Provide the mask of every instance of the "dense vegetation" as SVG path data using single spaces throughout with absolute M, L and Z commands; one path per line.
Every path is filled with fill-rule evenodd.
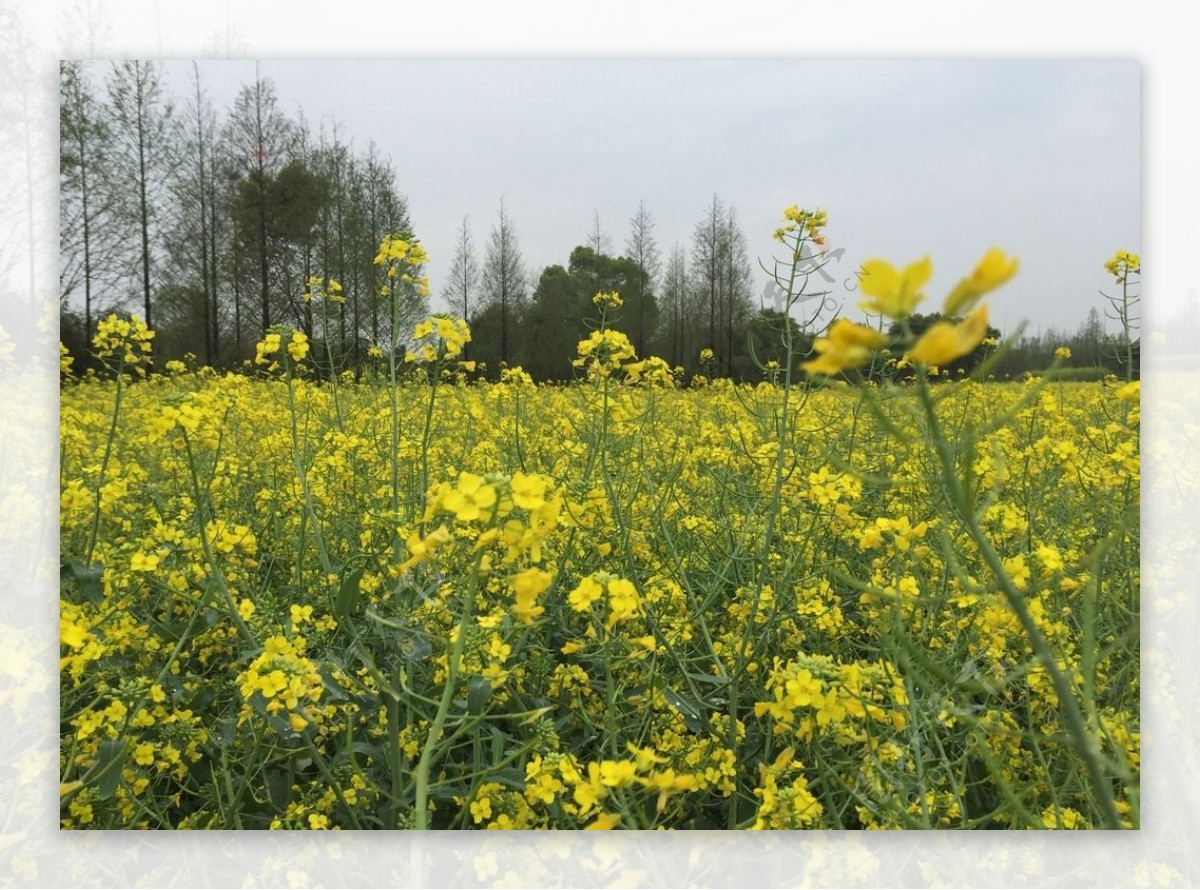
M 575 343 L 569 385 L 539 385 L 518 366 L 481 381 L 469 346 L 496 350 L 462 319 L 440 314 L 401 326 L 422 291 L 423 248 L 411 235 L 385 237 L 374 256 L 385 336 L 366 347 L 357 373 L 336 374 L 335 348 L 295 325 L 273 325 L 257 343 L 249 374 L 158 360 L 162 373 L 147 374 L 157 337 L 139 318 L 99 322 L 91 352 L 104 373 L 66 378 L 62 396 L 62 826 L 69 828 L 1110 828 L 1139 826 L 1139 383 L 1113 377 L 1085 384 L 1044 376 L 1011 384 L 986 381 L 998 356 L 982 298 L 1017 274 L 1017 261 L 994 249 L 947 296 L 936 318 L 918 316 L 931 261 L 865 264 L 862 308 L 890 324 L 796 323 L 808 246 L 821 247 L 825 213 L 790 207 L 776 236 L 784 252 L 773 270 L 785 302 L 761 338 L 777 357 L 751 356 L 763 383 L 735 383 L 706 346 L 685 388 L 669 361 L 641 353 L 611 319 L 647 316 L 613 290 L 585 291 L 635 273 L 628 263 L 584 251 L 542 280 L 585 315 L 592 332 Z M 323 321 L 344 304 L 344 289 L 316 275 L 303 302 Z M 974 374 L 946 371 L 983 346 Z

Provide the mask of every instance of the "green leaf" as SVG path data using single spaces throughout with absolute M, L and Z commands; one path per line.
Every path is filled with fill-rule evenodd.
M 468 678 L 467 707 L 468 713 L 473 716 L 480 716 L 486 709 L 492 689 L 490 683 L 486 678 L 477 675 Z
M 688 728 L 694 732 L 702 732 L 707 729 L 705 716 L 699 706 L 694 702 L 682 696 L 670 689 L 664 688 L 663 693 L 668 703 L 681 713 Z
M 104 741 L 100 747 L 93 777 L 97 782 L 97 793 L 100 799 L 107 799 L 114 793 L 121 779 L 126 747 L 126 742 L 122 739 Z
M 360 582 L 364 572 L 364 568 L 360 567 L 343 575 L 336 596 L 334 604 L 334 615 L 338 620 L 352 615 L 356 612 L 360 599 Z
M 91 602 L 98 605 L 103 600 L 103 588 L 102 584 L 103 566 L 100 562 L 87 564 L 77 560 L 65 560 L 60 565 L 60 585 L 65 585 L 73 583 L 81 594 Z
M 265 782 L 267 797 L 272 807 L 277 814 L 284 813 L 290 800 L 291 792 L 288 771 L 282 768 L 269 768 L 265 774 Z
M 518 791 L 522 791 L 527 787 L 523 770 L 511 767 L 488 773 L 487 780 L 495 782 Z
M 693 681 L 710 685 L 717 687 L 724 687 L 728 685 L 730 681 L 727 676 L 715 676 L 717 675 L 685 671 L 685 675 Z

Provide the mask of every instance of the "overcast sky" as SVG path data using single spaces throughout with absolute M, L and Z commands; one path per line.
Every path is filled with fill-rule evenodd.
M 1020 258 L 1020 275 L 991 299 L 992 321 L 1006 333 L 1026 319 L 1032 332 L 1050 325 L 1073 330 L 1113 286 L 1101 264 L 1119 248 L 1140 252 L 1140 70 L 1133 61 L 900 61 L 894 62 L 702 61 L 404 61 L 267 61 L 260 64 L 289 116 L 302 109 L 313 127 L 336 120 L 360 150 L 372 141 L 392 161 L 416 231 L 427 246 L 436 309 L 460 220 L 469 215 L 481 259 L 503 196 L 533 285 L 545 265 L 566 263 L 572 247 L 586 242 L 596 211 L 616 253 L 621 251 L 640 200 L 646 201 L 664 257 L 677 242 L 686 248 L 714 193 L 736 208 L 753 261 L 769 259 L 781 210 L 792 203 L 827 210 L 831 244 L 846 251 L 831 272 L 848 313 L 857 317 L 856 296 L 842 285 L 863 261 L 877 256 L 900 264 L 930 253 L 935 268 L 925 309 L 936 309 L 946 291 L 994 244 Z M 242 85 L 254 81 L 253 61 L 212 61 L 201 67 L 212 100 L 226 110 Z M 175 89 L 186 90 L 191 63 L 167 63 Z M 757 273 L 756 301 L 767 281 Z

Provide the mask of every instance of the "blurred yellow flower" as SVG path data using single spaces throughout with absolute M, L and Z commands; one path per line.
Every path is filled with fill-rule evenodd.
M 881 333 L 843 318 L 835 322 L 830 329 L 828 338 L 818 338 L 813 345 L 819 357 L 802 364 L 801 368 L 811 374 L 833 375 L 844 369 L 861 365 L 868 361 L 873 350 L 886 344 L 887 338 Z
M 960 281 L 946 298 L 943 309 L 944 314 L 948 316 L 956 316 L 971 309 L 980 297 L 1004 284 L 1016 274 L 1019 264 L 1015 258 L 1007 257 L 1000 249 L 993 247 L 985 254 L 971 274 Z
M 860 287 L 866 298 L 858 305 L 866 312 L 896 318 L 907 317 L 924 297 L 920 289 L 928 282 L 932 275 L 932 262 L 927 256 L 909 264 L 900 270 L 884 260 L 874 259 L 864 263 Z
M 979 345 L 986 336 L 988 325 L 987 305 L 980 305 L 959 323 L 943 321 L 935 323 L 919 339 L 909 354 L 912 359 L 928 365 L 943 366 L 969 353 Z

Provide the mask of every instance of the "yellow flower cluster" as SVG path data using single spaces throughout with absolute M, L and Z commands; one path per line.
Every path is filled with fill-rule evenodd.
M 970 275 L 962 279 L 947 296 L 942 311 L 948 318 L 970 310 L 962 321 L 937 321 L 922 333 L 909 348 L 907 359 L 930 366 L 942 366 L 970 353 L 985 340 L 988 328 L 987 306 L 976 305 L 982 296 L 1007 282 L 1017 272 L 1018 262 L 992 247 L 984 256 Z M 862 267 L 860 287 L 865 297 L 858 305 L 866 312 L 904 322 L 925 297 L 923 289 L 932 276 L 933 267 L 929 257 L 924 257 L 899 269 L 885 260 L 869 259 Z M 816 341 L 814 347 L 818 357 L 802 364 L 807 373 L 829 376 L 868 363 L 875 351 L 889 344 L 889 338 L 880 332 L 839 318 L 831 327 L 827 336 Z
M 839 664 L 828 656 L 800 656 L 786 662 L 776 656 L 765 686 L 772 694 L 772 700 L 756 702 L 755 713 L 759 716 L 770 716 L 775 722 L 774 733 L 794 732 L 798 738 L 808 740 L 818 728 L 829 726 L 843 739 L 856 739 L 861 731 L 853 726 L 853 721 L 875 721 L 901 731 L 907 723 L 903 707 L 907 702 L 907 695 L 893 666 L 879 663 L 857 662 Z
M 323 299 L 330 303 L 339 305 L 344 304 L 346 300 L 342 285 L 335 279 L 331 278 L 327 279 L 315 276 L 309 278 L 307 282 L 307 288 L 303 296 L 305 302 L 319 301 Z
M 811 828 L 819 819 L 825 810 L 809 788 L 802 763 L 794 759 L 795 749 L 790 747 L 782 752 L 771 765 L 759 764 L 760 782 L 754 793 L 760 800 L 752 830 L 783 830 Z
M 149 329 L 138 315 L 134 315 L 127 319 L 121 318 L 114 313 L 99 322 L 92 343 L 95 356 L 102 360 L 115 358 L 125 366 L 137 369 L 150 358 L 155 332 Z
M 465 320 L 445 315 L 438 315 L 427 318 L 415 326 L 412 336 L 414 345 L 406 353 L 406 361 L 431 364 L 441 359 L 454 359 L 461 355 L 464 347 L 471 339 L 471 333 Z M 474 363 L 465 363 L 471 366 L 466 370 L 474 370 Z
M 271 328 L 265 335 L 263 339 L 256 344 L 255 364 L 268 366 L 268 371 L 278 370 L 280 364 L 272 357 L 280 355 L 285 351 L 295 365 L 300 365 L 308 355 L 310 345 L 307 335 L 301 331 L 286 327 Z
M 548 477 L 524 473 L 479 475 L 463 471 L 455 484 L 439 483 L 429 491 L 424 521 L 431 522 L 439 515 L 449 513 L 459 525 L 475 528 L 473 552 L 482 552 L 494 544 L 502 548 L 502 562 L 507 565 L 524 558 L 534 563 L 541 563 L 543 542 L 562 521 L 563 499 Z M 524 621 L 531 620 L 541 614 L 534 602 L 551 580 L 540 575 L 518 576 L 513 583 L 518 596 L 514 614 Z M 415 533 L 408 537 L 409 559 L 399 566 L 401 571 L 407 571 L 417 564 L 430 558 L 435 550 L 455 539 L 442 525 L 424 537 Z M 485 553 L 480 568 L 485 572 L 491 568 L 491 558 Z
M 1113 257 L 1104 263 L 1104 268 L 1115 277 L 1117 283 L 1122 284 L 1126 283 L 1130 274 L 1139 274 L 1141 270 L 1140 255 L 1123 250 L 1117 250 Z
M 820 247 L 824 247 L 824 239 L 820 231 L 828 224 L 827 213 L 822 210 L 809 211 L 793 205 L 784 210 L 783 225 L 775 230 L 773 234 L 774 241 L 784 242 L 791 235 L 798 233 L 799 238 L 811 240 Z
M 382 239 L 379 250 L 374 259 L 374 264 L 385 267 L 386 278 L 414 286 L 417 293 L 424 296 L 429 294 L 429 282 L 427 277 L 414 274 L 430 259 L 419 239 L 407 234 L 387 235 Z M 390 297 L 393 293 L 391 287 L 385 287 L 382 293 L 383 297 Z
M 697 781 L 693 775 L 677 773 L 673 767 L 659 769 L 659 765 L 668 762 L 651 748 L 641 748 L 631 742 L 626 748 L 633 757 L 620 760 L 606 760 L 588 762 L 583 770 L 577 769 L 572 761 L 560 761 L 559 765 L 565 782 L 573 786 L 572 799 L 581 818 L 595 817 L 595 821 L 587 828 L 606 829 L 615 827 L 620 821 L 618 814 L 605 813 L 600 807 L 602 803 L 620 794 L 623 789 L 642 788 L 656 794 L 656 809 L 661 812 L 672 796 L 697 789 Z
M 628 620 L 642 614 L 642 603 L 637 589 L 631 581 L 617 577 L 605 572 L 598 572 L 583 578 L 567 598 L 570 607 L 577 612 L 587 612 L 599 600 L 606 598 L 608 613 L 605 623 L 605 629 L 611 631 L 617 623 Z
M 302 711 L 307 707 L 317 703 L 323 692 L 323 682 L 315 664 L 304 656 L 304 639 L 298 636 L 291 639 L 283 636 L 273 636 L 264 641 L 263 650 L 238 677 L 238 684 L 242 697 L 249 704 L 260 697 L 268 714 L 287 711 L 291 730 L 300 731 L 308 725 L 309 720 Z
M 622 367 L 626 375 L 625 383 L 645 383 L 660 387 L 672 387 L 676 384 L 675 376 L 668 362 L 658 356 L 652 356 L 637 362 L 628 363 Z
M 624 362 L 631 362 L 636 359 L 635 351 L 626 334 L 617 330 L 596 330 L 586 339 L 578 342 L 577 353 L 578 357 L 572 361 L 575 367 L 587 367 L 589 375 L 596 375 L 606 377 L 621 369 Z
M 818 338 L 814 343 L 814 350 L 818 353 L 818 357 L 802 364 L 801 368 L 811 374 L 833 375 L 847 368 L 857 367 L 869 361 L 873 351 L 887 344 L 888 338 L 882 334 L 862 325 L 840 318 L 834 322 L 825 338 Z

